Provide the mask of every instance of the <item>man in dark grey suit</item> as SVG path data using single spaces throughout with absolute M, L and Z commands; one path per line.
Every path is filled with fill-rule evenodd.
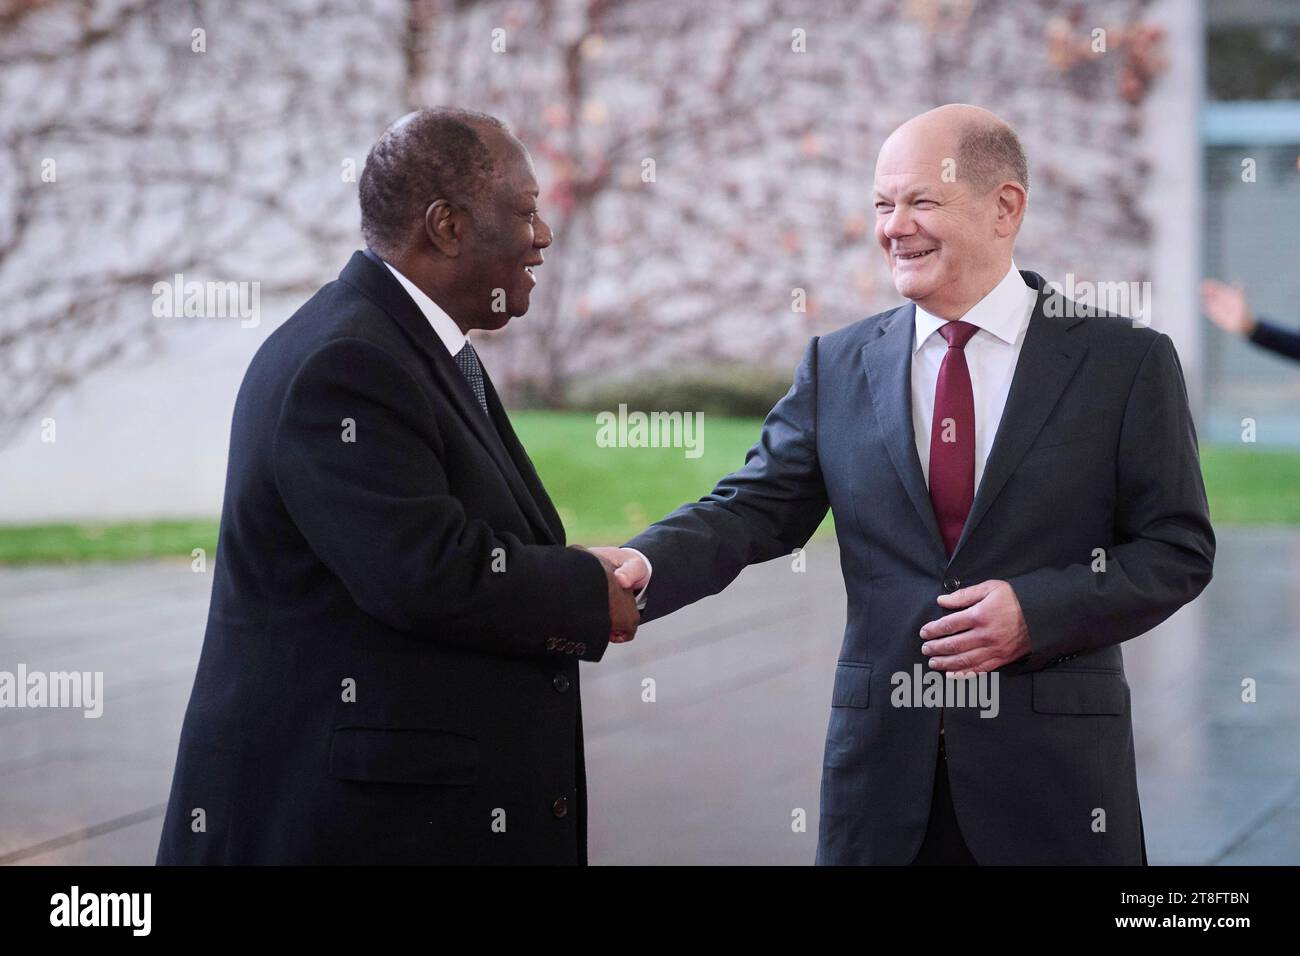
M 725 588 L 745 566 L 800 549 L 832 508 L 848 597 L 848 619 L 835 679 L 825 752 L 817 862 L 828 864 L 1145 864 L 1129 698 L 1120 644 L 1151 629 L 1200 593 L 1210 579 L 1215 545 L 1181 368 L 1170 338 L 1151 328 L 1085 310 L 1050 290 L 1040 275 L 1015 269 L 1011 254 L 1027 203 L 1028 168 L 1016 134 L 991 112 L 951 104 L 918 116 L 895 131 L 882 147 L 875 172 L 876 234 L 905 305 L 810 341 L 789 393 L 774 407 L 744 465 L 699 502 L 683 506 L 620 549 L 605 549 L 625 587 L 644 588 L 646 622 Z M 976 683 L 987 696 L 971 707 L 953 692 Z

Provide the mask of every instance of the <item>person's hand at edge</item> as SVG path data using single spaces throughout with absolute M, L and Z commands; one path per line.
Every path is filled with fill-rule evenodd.
M 1256 328 L 1257 321 L 1250 309 L 1245 294 L 1239 285 L 1230 285 L 1211 279 L 1202 281 L 1201 290 L 1202 305 L 1207 316 L 1218 326 L 1229 333 L 1249 338 Z

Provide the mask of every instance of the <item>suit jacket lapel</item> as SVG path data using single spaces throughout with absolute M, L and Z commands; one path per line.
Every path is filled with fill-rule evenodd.
M 340 275 L 340 279 L 355 287 L 387 312 L 418 348 L 429 358 L 435 380 L 461 418 L 490 454 L 505 478 L 518 504 L 545 543 L 555 543 L 559 540 L 529 491 L 506 450 L 501 438 L 484 413 L 465 378 L 419 308 L 384 265 L 364 252 L 356 252 Z M 498 418 L 506 421 L 504 410 L 500 410 Z
M 1079 317 L 1062 317 L 1065 313 L 1063 297 L 1047 288 L 1044 279 L 1038 274 L 1022 270 L 1025 280 L 1039 291 L 1013 377 L 1005 408 L 970 511 L 953 554 L 954 559 L 980 522 L 1039 433 L 1087 351 L 1087 346 L 1071 338 L 1068 331 L 1083 319 Z M 1045 303 L 1053 299 L 1059 307 L 1046 314 Z
M 500 438 L 516 469 L 544 521 L 544 527 L 557 544 L 566 544 L 566 539 L 562 522 L 531 461 L 515 432 L 491 380 L 485 369 L 484 380 L 488 405 Z
M 934 548 L 943 556 L 944 547 L 916 449 L 912 413 L 911 376 L 915 306 L 910 304 L 895 310 L 891 318 L 878 327 L 877 337 L 863 347 L 862 352 L 871 400 L 881 434 L 896 472 L 927 532 Z
M 1060 295 L 1048 289 L 1041 275 L 1022 270 L 1025 281 L 1039 291 L 1016 367 L 1004 411 L 971 508 L 952 556 L 954 559 L 978 525 L 1037 436 L 1088 349 L 1081 342 L 1071 341 L 1068 331 L 1082 319 L 1077 317 L 1061 318 L 1065 311 Z M 937 552 L 946 556 L 916 448 L 912 415 L 911 368 L 915 328 L 915 305 L 902 306 L 878 327 L 877 336 L 862 349 L 872 404 L 890 459 Z M 1059 306 L 1046 315 L 1045 303 L 1054 296 Z

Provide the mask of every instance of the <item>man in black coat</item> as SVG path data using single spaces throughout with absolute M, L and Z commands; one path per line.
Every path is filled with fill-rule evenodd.
M 562 524 L 468 339 L 470 329 L 497 329 L 525 311 L 551 232 L 537 211 L 538 188 L 529 154 L 497 119 L 466 111 L 435 108 L 408 115 L 389 129 L 371 151 L 360 184 L 362 230 L 368 246 L 267 340 L 251 363 L 237 398 L 209 621 L 186 718 L 158 855 L 158 863 L 586 863 L 586 807 L 578 660 L 600 661 L 609 641 L 631 639 L 638 621 L 633 597 L 616 585 L 609 566 L 585 550 L 566 547 Z

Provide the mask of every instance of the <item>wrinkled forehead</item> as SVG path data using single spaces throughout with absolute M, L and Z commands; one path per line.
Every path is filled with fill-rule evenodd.
M 926 185 L 938 186 L 953 181 L 955 176 L 955 138 L 940 131 L 911 131 L 899 130 L 889 137 L 882 146 L 877 158 L 874 176 L 874 186 L 877 191 L 886 194 Z

